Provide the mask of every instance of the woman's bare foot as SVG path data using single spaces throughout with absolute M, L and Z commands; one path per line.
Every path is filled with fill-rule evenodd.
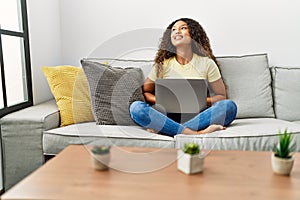
M 185 134 L 189 135 L 192 134 L 198 134 L 197 131 L 192 130 L 188 128 L 185 128 L 182 133 Z
M 205 134 L 210 133 L 215 131 L 224 130 L 227 128 L 221 125 L 211 124 L 213 125 L 208 126 L 206 129 L 198 131 L 198 134 Z
M 149 128 L 146 130 L 151 133 L 157 133 L 159 132 L 153 129 Z
M 227 128 L 221 125 L 212 124 L 214 125 L 212 125 L 211 125 L 205 129 L 203 130 L 195 131 L 188 128 L 186 128 L 183 130 L 183 134 L 205 134 L 220 130 L 224 130 Z

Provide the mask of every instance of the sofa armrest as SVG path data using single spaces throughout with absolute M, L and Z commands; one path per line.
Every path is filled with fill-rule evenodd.
M 44 160 L 42 144 L 42 137 L 43 131 L 54 128 L 59 126 L 59 112 L 55 100 L 51 100 L 40 104 L 29 107 L 7 115 L 0 120 L 1 128 L 1 135 L 3 154 L 4 189 L 6 190 L 29 174 L 44 163 Z

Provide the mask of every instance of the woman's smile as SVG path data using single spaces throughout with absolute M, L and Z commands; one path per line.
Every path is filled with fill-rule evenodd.
M 179 40 L 183 39 L 183 36 L 181 35 L 175 35 L 174 38 L 175 40 Z

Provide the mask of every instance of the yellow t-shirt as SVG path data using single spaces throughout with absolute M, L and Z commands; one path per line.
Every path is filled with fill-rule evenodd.
M 207 57 L 203 57 L 196 54 L 193 54 L 193 58 L 192 59 L 188 64 L 184 65 L 178 63 L 175 57 L 173 57 L 164 61 L 163 68 L 163 74 L 162 78 L 174 78 L 195 79 L 205 79 L 209 82 L 213 82 L 221 78 L 221 75 L 217 65 L 216 64 L 213 60 Z M 153 67 L 148 77 L 150 80 L 154 81 L 158 78 L 156 72 L 155 67 Z

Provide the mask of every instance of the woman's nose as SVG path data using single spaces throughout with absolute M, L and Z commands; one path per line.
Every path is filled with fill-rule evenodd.
M 175 30 L 175 34 L 178 34 L 182 31 L 178 28 L 176 29 Z

